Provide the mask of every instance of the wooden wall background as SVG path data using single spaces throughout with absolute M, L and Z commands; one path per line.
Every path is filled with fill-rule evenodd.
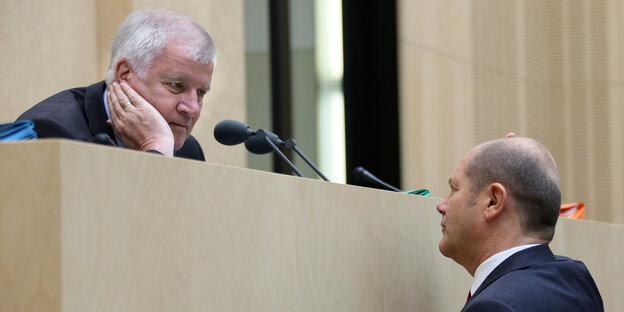
M 459 160 L 470 147 L 487 140 L 502 137 L 510 131 L 539 140 L 551 150 L 559 166 L 564 203 L 580 201 L 586 203 L 587 219 L 624 224 L 624 209 L 620 206 L 624 199 L 624 168 L 622 164 L 624 153 L 624 62 L 623 29 L 624 3 L 616 0 L 553 0 L 503 1 L 489 0 L 453 1 L 399 0 L 400 97 L 401 101 L 403 188 L 408 189 L 429 187 L 435 197 L 444 197 L 448 192 L 446 180 Z

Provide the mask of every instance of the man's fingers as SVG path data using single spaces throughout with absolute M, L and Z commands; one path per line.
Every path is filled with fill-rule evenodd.
M 114 82 L 112 86 L 113 86 L 114 94 L 116 97 L 118 104 L 119 102 L 119 107 L 125 110 L 131 109 L 133 107 L 129 107 L 134 103 L 127 95 L 118 83 Z
M 175 142 L 172 131 L 166 121 L 153 106 L 144 99 L 125 82 L 113 82 L 110 87 L 107 96 L 111 113 L 111 120 L 106 122 L 112 126 L 116 136 L 128 148 L 143 150 L 155 149 L 169 156 L 173 156 L 173 149 Z
M 133 89 L 125 82 L 121 82 L 119 85 L 121 90 L 123 93 L 135 107 L 139 108 L 144 106 L 146 103 L 145 99 L 144 99 Z

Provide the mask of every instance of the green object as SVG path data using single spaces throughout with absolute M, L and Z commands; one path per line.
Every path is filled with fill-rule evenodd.
M 427 197 L 431 197 L 430 193 L 428 189 L 416 189 L 418 190 L 404 191 L 403 193 L 409 194 L 422 196 Z

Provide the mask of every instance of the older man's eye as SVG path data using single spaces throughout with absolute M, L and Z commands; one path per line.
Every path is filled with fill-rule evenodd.
M 181 90 L 183 87 L 182 83 L 174 82 L 168 82 L 167 85 L 172 89 L 178 91 L 176 90 Z

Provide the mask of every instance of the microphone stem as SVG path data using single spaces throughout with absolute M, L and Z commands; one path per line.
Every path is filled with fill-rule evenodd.
M 298 170 L 290 160 L 285 156 L 269 138 L 265 135 L 264 138 L 266 142 L 270 145 L 283 161 L 285 161 L 291 168 L 299 177 L 303 177 L 302 173 Z
M 402 192 L 401 190 L 393 186 L 386 183 L 381 180 L 377 179 L 379 183 L 391 190 L 398 192 Z
M 327 177 L 322 173 L 320 171 L 298 148 L 295 144 L 292 148 L 314 171 L 324 180 L 327 181 L 329 181 Z
M 385 187 L 390 190 L 398 192 L 402 192 L 401 190 L 383 181 L 372 174 L 362 167 L 356 167 L 354 171 L 355 177 L 361 180 L 377 184 Z

